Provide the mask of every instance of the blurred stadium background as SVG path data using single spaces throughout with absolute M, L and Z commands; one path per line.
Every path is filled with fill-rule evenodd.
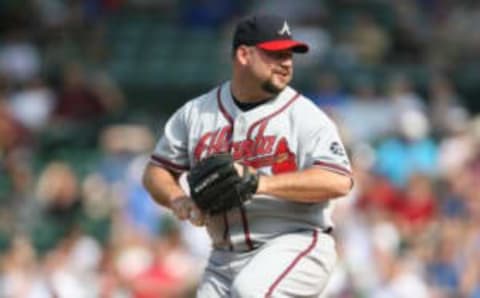
M 273 11 L 286 16 L 295 24 L 293 34 L 311 44 L 311 54 L 297 58 L 294 86 L 308 95 L 337 121 L 353 161 L 356 183 L 352 196 L 338 200 L 335 231 L 340 257 L 338 267 L 329 285 L 327 297 L 435 297 L 480 298 L 480 74 L 480 1 L 470 0 L 272 0 L 254 1 L 194 0 L 0 0 L 0 297 L 191 297 L 208 252 L 208 242 L 203 231 L 177 222 L 150 201 L 140 182 L 141 171 L 168 115 L 188 99 L 228 78 L 231 30 L 236 18 L 250 12 Z

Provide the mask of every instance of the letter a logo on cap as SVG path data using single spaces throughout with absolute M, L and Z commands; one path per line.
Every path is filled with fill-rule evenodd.
M 290 29 L 287 22 L 285 20 L 282 27 L 278 32 L 278 34 L 281 35 L 285 35 L 285 34 L 289 36 L 291 35 Z

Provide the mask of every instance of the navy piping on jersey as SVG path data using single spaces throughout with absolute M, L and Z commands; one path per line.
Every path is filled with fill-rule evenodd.
M 240 209 L 242 220 L 242 221 L 245 237 L 245 241 L 249 249 L 251 250 L 255 247 L 254 246 L 250 237 L 250 233 L 248 223 L 248 219 L 247 219 L 245 207 L 242 205 L 241 204 Z
M 247 138 L 251 138 L 250 137 L 254 128 L 261 123 L 264 123 L 268 121 L 274 117 L 282 112 L 292 104 L 300 95 L 299 93 L 296 93 L 287 103 L 278 110 L 258 120 L 251 125 L 247 133 Z
M 334 172 L 347 176 L 351 176 L 353 174 L 349 170 L 337 164 L 325 162 L 323 161 L 315 161 L 313 164 Z
M 228 242 L 230 252 L 231 251 L 233 251 L 233 245 L 231 242 L 229 235 L 229 224 L 227 214 L 225 211 L 223 214 L 224 226 L 225 226 L 223 238 L 226 242 Z
M 217 103 L 220 110 L 222 114 L 225 118 L 230 124 L 230 139 L 233 135 L 234 122 L 233 119 L 227 112 L 221 101 L 221 95 L 222 85 L 217 88 Z M 224 234 L 223 236 L 224 240 L 228 242 L 230 251 L 233 251 L 233 245 L 231 241 L 229 228 L 229 224 L 227 212 L 223 212 L 224 226 Z M 229 153 L 231 150 L 231 140 L 229 140 L 228 151 Z
M 221 94 L 222 86 L 219 86 L 217 90 L 217 101 L 219 108 L 223 115 L 226 119 L 231 125 L 233 131 L 234 119 L 230 116 L 223 105 L 222 101 L 221 100 Z
M 298 98 L 300 94 L 296 93 L 286 104 L 276 111 L 258 120 L 251 125 L 248 130 L 247 135 L 247 139 L 250 138 L 253 128 L 262 123 L 268 122 L 272 118 L 284 111 L 288 107 Z M 250 251 L 254 248 L 253 244 L 251 240 L 249 228 L 248 219 L 245 208 L 239 208 L 240 210 L 242 222 L 244 233 L 245 242 Z M 217 102 L 220 110 L 224 117 L 229 122 L 231 127 L 231 131 L 230 136 L 233 137 L 234 126 L 234 122 L 233 117 L 229 114 L 225 108 L 221 99 L 221 92 L 222 86 L 219 86 L 217 90 Z M 229 146 L 229 153 L 231 150 L 232 142 L 230 139 Z M 225 214 L 224 220 L 225 219 L 228 225 L 228 219 Z M 228 229 L 225 234 L 228 235 Z
M 186 171 L 190 168 L 187 166 L 179 165 L 172 162 L 165 158 L 158 155 L 152 154 L 151 157 L 151 162 L 152 162 L 156 165 L 158 165 L 164 167 L 168 169 L 177 172 L 181 172 Z
M 346 176 L 350 178 L 350 189 L 353 189 L 355 183 L 352 172 L 347 169 L 335 164 L 322 161 L 317 161 L 313 163 L 316 166 L 318 166 L 324 169 L 335 173 L 338 174 Z

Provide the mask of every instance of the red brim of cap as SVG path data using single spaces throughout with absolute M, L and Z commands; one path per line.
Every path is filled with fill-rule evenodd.
M 304 53 L 308 52 L 309 48 L 307 44 L 298 41 L 292 40 L 273 40 L 275 41 L 270 41 L 264 42 L 257 44 L 257 47 L 267 51 L 274 51 L 291 50 L 296 53 Z

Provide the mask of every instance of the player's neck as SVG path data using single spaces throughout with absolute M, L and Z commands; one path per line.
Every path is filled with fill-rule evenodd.
M 244 103 L 248 103 L 259 102 L 271 99 L 275 95 L 264 91 L 262 88 L 253 83 L 235 76 L 231 79 L 231 92 L 233 97 L 238 101 Z

